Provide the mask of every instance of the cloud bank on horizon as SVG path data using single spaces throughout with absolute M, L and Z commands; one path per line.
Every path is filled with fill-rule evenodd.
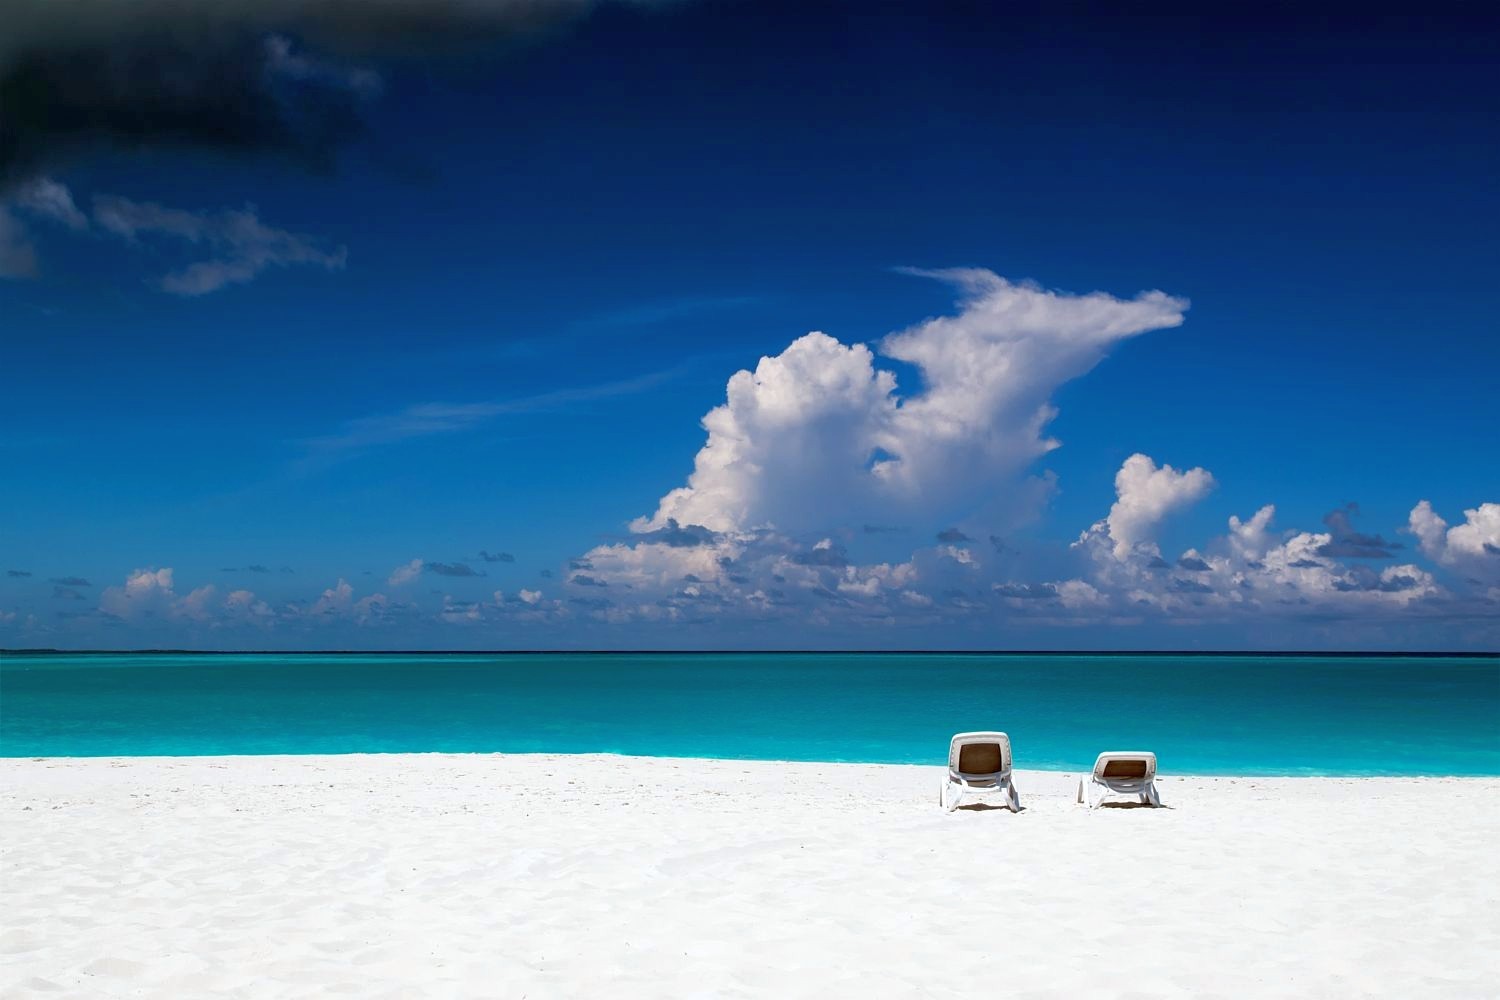
M 1094 368 L 1114 344 L 1182 323 L 1189 303 L 1156 290 L 1123 299 L 1100 292 L 1078 295 L 1012 282 L 982 268 L 915 272 L 953 285 L 959 295 L 957 311 L 889 334 L 872 347 L 811 332 L 728 380 L 725 401 L 702 418 L 706 438 L 685 484 L 666 491 L 653 511 L 630 520 L 628 537 L 584 549 L 556 578 L 467 600 L 445 592 L 437 608 L 410 594 L 420 577 L 484 577 L 464 560 L 402 559 L 385 576 L 385 590 L 358 596 L 346 577 L 308 599 L 273 603 L 244 588 L 221 592 L 210 583 L 179 594 L 171 568 L 139 568 L 102 593 L 91 616 L 123 629 L 231 643 L 250 636 L 291 645 L 311 643 L 331 623 L 399 637 L 417 625 L 465 627 L 449 644 L 507 645 L 515 635 L 534 645 L 587 636 L 598 646 L 621 634 L 638 644 L 669 644 L 679 625 L 775 625 L 899 646 L 901 626 L 952 627 L 957 644 L 994 644 L 1014 622 L 1051 630 L 1068 646 L 1073 627 L 1101 625 L 1124 631 L 1147 620 L 1185 625 L 1285 622 L 1316 638 L 1319 622 L 1366 621 L 1386 637 L 1402 622 L 1466 621 L 1472 642 L 1494 643 L 1500 618 L 1500 502 L 1480 502 L 1453 525 L 1420 498 L 1401 529 L 1416 546 L 1357 529 L 1355 504 L 1329 512 L 1320 531 L 1276 527 L 1274 503 L 1228 519 L 1224 533 L 1176 554 L 1160 547 L 1162 525 L 1209 494 L 1218 482 L 1204 467 L 1179 468 L 1140 452 L 1127 457 L 1114 477 L 1114 501 L 1065 548 L 1023 560 L 1008 542 L 1044 516 L 1055 478 L 1035 466 L 1061 443 L 1048 435 L 1057 388 Z M 9 612 L 1 621 L 15 645 L 66 637 L 51 626 Z M 919 542 L 900 560 L 870 558 L 861 547 L 909 534 Z M 904 388 L 882 358 L 911 366 L 919 384 Z M 790 632 L 771 630 L 761 645 L 785 645 Z M 514 561 L 514 556 L 478 551 L 483 562 Z

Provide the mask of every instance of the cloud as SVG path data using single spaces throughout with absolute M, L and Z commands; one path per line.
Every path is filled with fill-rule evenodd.
M 1488 502 L 1464 511 L 1465 521 L 1450 528 L 1447 521 L 1437 514 L 1429 501 L 1423 499 L 1410 511 L 1407 530 L 1417 536 L 1422 551 L 1438 563 L 1459 569 L 1485 580 L 1500 580 L 1500 503 Z
M 339 582 L 324 591 L 312 607 L 313 615 L 343 615 L 354 606 L 354 584 L 339 576 Z
M 1047 600 L 1056 599 L 1059 595 L 1057 585 L 1050 583 L 1022 584 L 1007 582 L 994 584 L 991 589 L 997 595 L 1006 598 L 1022 600 Z
M 14 578 L 23 578 L 30 577 L 33 575 L 30 571 L 14 569 L 7 569 L 7 577 Z
M 510 552 L 505 552 L 491 553 L 485 550 L 480 550 L 479 554 L 480 558 L 486 562 L 514 563 L 515 557 Z
M 164 614 L 171 611 L 177 598 L 173 588 L 173 570 L 169 567 L 158 569 L 136 569 L 127 576 L 123 585 L 106 588 L 100 598 L 100 609 L 106 613 L 124 619 L 130 619 L 146 615 Z
M 88 218 L 76 205 L 68 188 L 50 177 L 38 177 L 18 188 L 12 199 L 15 205 L 32 214 L 61 224 L 72 230 L 79 231 L 89 228 Z
M 471 567 L 464 563 L 425 562 L 424 566 L 427 571 L 443 576 L 452 577 L 470 577 L 483 576 L 484 574 L 476 571 Z
M 6 107 L 6 128 L 0 132 L 0 191 L 52 166 L 99 149 L 206 149 L 228 154 L 274 156 L 321 171 L 333 164 L 337 150 L 362 134 L 364 105 L 379 90 L 374 73 L 347 60 L 401 56 L 434 48 L 529 36 L 586 13 L 594 4 L 583 0 L 142 0 L 2 0 L 0 8 L 0 107 Z M 316 56 L 293 47 L 289 37 L 321 51 Z
M 400 586 L 411 582 L 419 577 L 424 565 L 423 560 L 417 558 L 394 569 L 389 576 L 387 582 L 388 586 Z
M 233 284 L 247 283 L 268 268 L 310 264 L 330 271 L 344 268 L 347 258 L 346 248 L 324 249 L 315 238 L 264 225 L 254 206 L 206 213 L 166 207 L 153 202 L 139 202 L 115 195 L 96 195 L 93 201 L 94 221 L 101 229 L 135 244 L 143 236 L 168 237 L 207 250 L 210 256 L 167 274 L 161 279 L 160 287 L 169 293 L 187 297 L 203 295 Z
M 662 527 L 637 533 L 634 539 L 644 543 L 656 543 L 676 547 L 690 547 L 714 544 L 717 535 L 703 526 L 694 524 L 680 525 L 675 519 L 669 518 Z
M 1113 557 L 1122 561 L 1138 549 L 1156 554 L 1151 546 L 1154 529 L 1170 513 L 1192 503 L 1206 495 L 1215 485 L 1212 475 L 1201 467 L 1181 472 L 1169 465 L 1158 466 L 1149 456 L 1137 452 L 1125 460 L 1115 477 L 1116 499 L 1106 518 L 1085 533 L 1085 539 L 1090 533 L 1106 535 L 1111 540 Z
M 88 579 L 76 576 L 66 576 L 62 577 L 50 578 L 49 582 L 62 587 L 90 587 L 92 585 Z
M 791 560 L 798 565 L 840 568 L 850 565 L 842 546 L 837 545 L 830 539 L 822 539 L 809 550 L 794 553 Z
M 970 537 L 960 530 L 956 528 L 949 528 L 937 533 L 936 537 L 937 541 L 944 543 L 959 543 L 971 541 Z
M 559 411 L 578 404 L 651 391 L 681 371 L 675 368 L 601 384 L 550 391 L 524 397 L 468 403 L 429 403 L 410 406 L 394 413 L 359 418 L 345 422 L 338 432 L 304 441 L 309 459 L 329 460 L 360 450 L 432 435 L 470 430 L 500 416 Z
M 898 397 L 895 374 L 876 366 L 876 354 L 864 344 L 846 345 L 823 333 L 810 333 L 728 380 L 725 403 L 703 417 L 708 436 L 686 485 L 666 493 L 654 514 L 631 523 L 637 533 L 660 529 L 671 520 L 723 532 L 771 526 L 793 532 L 822 530 L 835 516 L 844 522 L 882 524 L 885 514 L 929 524 L 997 502 L 996 496 L 1035 498 L 1037 491 L 1014 490 L 1014 479 L 1031 462 L 1058 445 L 1042 433 L 1056 412 L 1048 400 L 1057 386 L 1090 370 L 1112 344 L 1144 331 L 1179 325 L 1188 303 L 1154 291 L 1126 301 L 1101 293 L 1071 295 L 1007 281 L 986 270 L 919 272 L 958 287 L 961 296 L 958 314 L 934 319 L 884 338 L 878 345 L 884 355 L 918 368 L 922 390 Z
M 82 592 L 73 587 L 63 586 L 54 586 L 52 597 L 56 599 L 82 600 L 86 597 Z
M 1359 513 L 1358 504 L 1351 502 L 1326 514 L 1322 521 L 1329 530 L 1332 539 L 1319 550 L 1319 555 L 1331 557 L 1371 559 L 1392 557 L 1396 551 L 1403 548 L 1401 543 L 1387 540 L 1379 535 L 1371 535 L 1355 531 L 1351 518 Z
M 228 594 L 224 603 L 225 612 L 231 619 L 250 620 L 265 622 L 273 618 L 275 613 L 266 601 L 258 599 L 252 591 L 241 589 Z

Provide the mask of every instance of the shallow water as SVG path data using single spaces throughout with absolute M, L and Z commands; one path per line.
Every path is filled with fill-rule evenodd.
M 644 755 L 910 763 L 941 763 L 953 731 L 1000 728 L 1011 734 L 1018 768 L 1087 767 L 1102 749 L 1151 749 L 1158 753 L 1163 771 L 1211 774 L 1500 774 L 1500 658 L 873 654 L 5 654 L 0 660 L 0 756 L 88 756 L 380 752 L 613 752 Z

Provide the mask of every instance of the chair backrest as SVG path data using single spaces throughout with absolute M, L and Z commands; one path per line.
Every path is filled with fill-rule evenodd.
M 957 734 L 950 741 L 949 770 L 953 773 L 971 775 L 1007 775 L 1012 769 L 1012 757 L 1009 736 L 1002 732 L 970 732 Z
M 1101 753 L 1098 757 L 1094 766 L 1094 777 L 1103 780 L 1128 781 L 1142 781 L 1154 779 L 1156 771 L 1156 758 L 1154 753 L 1141 751 L 1118 751 Z

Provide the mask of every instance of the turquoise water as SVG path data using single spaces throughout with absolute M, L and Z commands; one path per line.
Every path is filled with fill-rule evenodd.
M 1001 728 L 1012 735 L 1017 766 L 1060 769 L 1087 766 L 1101 749 L 1155 749 L 1166 772 L 1252 774 L 1500 774 L 1500 658 L 1103 656 L 893 654 L 127 655 L 5 654 L 0 661 L 0 756 L 167 755 L 380 752 L 609 752 L 663 756 L 940 763 L 953 731 Z

